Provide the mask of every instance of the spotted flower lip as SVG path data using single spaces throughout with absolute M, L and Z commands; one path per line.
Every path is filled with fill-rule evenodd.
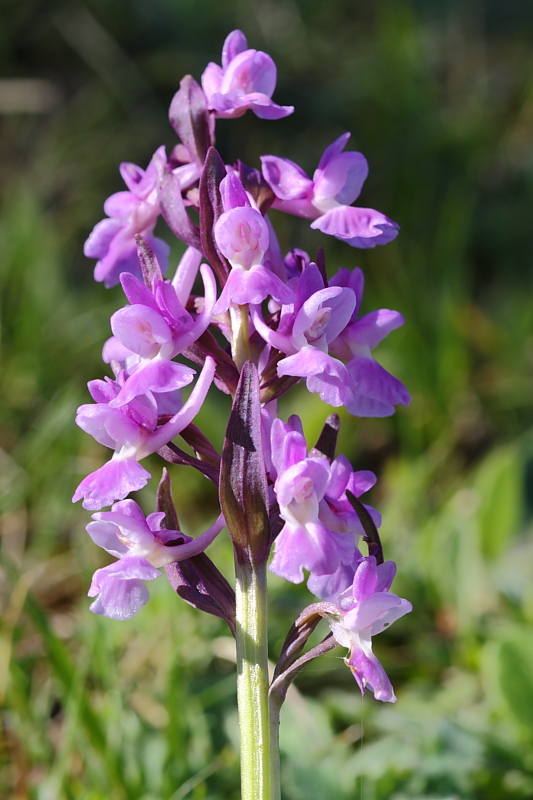
M 272 155 L 261 156 L 263 175 L 277 197 L 272 207 L 312 220 L 311 227 L 342 240 L 354 247 L 369 248 L 392 241 L 398 235 L 399 225 L 375 209 L 355 207 L 351 205 L 358 197 L 368 173 L 368 165 L 364 156 L 359 152 L 343 150 L 351 134 L 346 132 L 326 148 L 311 180 L 299 165 L 288 159 Z
M 246 38 L 240 30 L 234 30 L 225 40 L 222 53 L 222 66 L 210 62 L 202 76 L 202 87 L 207 99 L 208 107 L 220 118 L 233 119 L 241 116 L 248 110 L 252 110 L 259 118 L 276 120 L 290 115 L 295 109 L 291 106 L 280 106 L 270 99 L 276 86 L 277 72 L 276 67 L 271 57 L 263 52 L 248 48 Z

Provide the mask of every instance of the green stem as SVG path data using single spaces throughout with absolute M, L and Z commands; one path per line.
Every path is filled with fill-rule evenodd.
M 268 706 L 267 616 L 266 564 L 255 565 L 236 561 L 236 610 L 237 674 L 237 691 L 241 749 L 241 778 L 242 800 L 270 800 L 270 740 Z
M 276 696 L 270 698 L 269 709 L 270 749 L 270 770 L 271 792 L 271 800 L 281 800 L 280 773 L 279 729 L 281 704 Z
M 230 315 L 232 326 L 232 356 L 240 372 L 243 365 L 250 357 L 249 335 L 248 312 L 248 305 L 230 306 Z

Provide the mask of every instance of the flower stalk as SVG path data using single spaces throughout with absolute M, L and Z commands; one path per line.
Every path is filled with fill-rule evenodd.
M 270 776 L 270 739 L 268 701 L 267 614 L 266 562 L 259 564 L 241 563 L 236 558 L 236 604 L 237 688 L 241 757 L 241 780 L 242 800 L 269 800 L 273 797 Z
M 197 609 L 224 619 L 236 639 L 238 708 L 241 745 L 242 800 L 280 800 L 279 718 L 290 683 L 306 663 L 340 644 L 349 650 L 345 661 L 363 694 L 369 688 L 381 702 L 395 702 L 394 689 L 372 649 L 372 638 L 411 610 L 411 604 L 389 591 L 397 568 L 384 558 L 379 536 L 380 514 L 360 499 L 377 481 L 372 471 L 354 469 L 344 454 L 335 455 L 340 419 L 331 413 L 315 447 L 309 451 L 302 422 L 296 414 L 283 421 L 276 401 L 301 381 L 326 404 L 360 417 L 387 417 L 410 400 L 407 388 L 376 361 L 371 351 L 405 320 L 399 312 L 381 308 L 360 316 L 365 276 L 359 268 L 328 274 L 322 247 L 315 258 L 295 247 L 284 257 L 268 214 L 270 207 L 311 220 L 311 226 L 363 250 L 388 243 L 398 235 L 398 225 L 379 211 L 353 206 L 369 170 L 363 154 L 344 150 L 350 134 L 344 134 L 325 150 L 311 180 L 296 163 L 275 155 L 262 155 L 262 172 L 237 162 L 227 165 L 214 147 L 216 118 L 235 119 L 249 110 L 262 119 L 281 119 L 294 111 L 271 100 L 277 71 L 269 55 L 249 48 L 243 32 L 236 30 L 224 42 L 221 65 L 209 63 L 199 85 L 191 75 L 184 78 L 170 106 L 169 120 L 180 140 L 168 155 L 163 146 L 155 152 L 146 170 L 126 162 L 120 169 L 127 189 L 110 197 L 104 207 L 107 217 L 96 225 L 86 244 L 85 255 L 98 259 L 94 276 L 108 287 L 121 283 L 128 304 L 111 316 L 111 333 L 102 353 L 114 376 L 88 383 L 92 400 L 78 409 L 76 424 L 114 452 L 109 462 L 82 480 L 73 498 L 95 513 L 87 528 L 91 538 L 117 560 L 96 572 L 89 592 L 94 613 L 125 621 L 138 613 L 150 596 L 146 585 L 164 570 L 177 596 Z M 129 494 L 143 489 L 151 475 L 140 462 L 155 453 L 174 466 L 194 466 L 218 489 L 220 511 L 215 522 L 194 539 L 181 531 L 166 468 L 158 490 L 156 512 L 146 515 Z M 319 601 L 308 606 L 290 627 L 269 687 L 267 639 L 267 565 L 272 572 L 295 584 L 303 582 Z M 221 453 L 193 422 L 212 386 L 233 398 Z M 226 526 L 235 556 L 236 592 L 204 551 Z M 169 246 L 153 234 L 160 215 L 187 248 L 173 277 L 166 277 Z M 317 645 L 306 650 L 310 634 L 324 618 L 332 631 Z M 192 450 L 192 456 L 174 441 L 179 435 Z M 358 549 L 362 540 L 368 547 L 368 557 Z M 192 383 L 186 400 L 181 391 Z

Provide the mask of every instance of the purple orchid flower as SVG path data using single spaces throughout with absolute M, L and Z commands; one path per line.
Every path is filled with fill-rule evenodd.
M 102 352 L 102 358 L 105 363 L 111 364 L 116 377 L 120 375 L 121 381 L 121 385 L 123 386 L 127 376 L 139 366 L 142 360 L 140 356 L 127 348 L 114 336 L 108 339 L 105 343 Z M 163 393 L 151 392 L 156 404 L 158 417 L 162 415 L 172 417 L 183 405 L 183 398 L 182 393 L 179 389 Z
M 95 572 L 88 595 L 96 598 L 89 609 L 97 614 L 120 620 L 128 619 L 135 615 L 149 599 L 149 592 L 143 582 L 160 576 L 158 569 L 171 563 L 193 557 L 204 551 L 224 527 L 224 519 L 221 514 L 214 524 L 195 540 L 179 531 L 162 529 L 161 525 L 165 517 L 163 512 L 151 513 L 147 518 L 134 500 L 125 500 L 113 505 L 111 511 L 93 514 L 94 522 L 88 523 L 87 530 L 94 542 L 120 560 Z M 177 540 L 178 544 L 168 544 Z
M 396 565 L 391 560 L 377 566 L 375 556 L 361 558 L 357 566 L 352 586 L 342 594 L 339 600 L 339 619 L 330 619 L 330 626 L 336 641 L 350 651 L 345 663 L 349 666 L 363 694 L 367 688 L 372 690 L 376 699 L 386 702 L 395 702 L 396 699 L 392 685 L 381 664 L 372 651 L 372 637 L 378 634 L 412 609 L 411 603 L 393 594 L 389 591 L 396 572 Z
M 164 270 L 167 266 L 170 249 L 167 243 L 152 234 L 160 212 L 160 208 L 157 191 L 157 174 L 155 164 L 157 158 L 164 157 L 164 148 L 159 148 L 145 171 L 133 163 L 121 163 L 120 168 L 121 175 L 129 191 L 117 192 L 109 197 L 104 204 L 104 210 L 108 217 L 97 224 L 84 245 L 84 253 L 87 257 L 98 259 L 94 273 L 95 280 L 104 282 L 107 288 L 117 285 L 121 272 L 127 272 L 140 276 L 141 272 L 135 239 L 135 234 L 141 234 L 155 253 Z
M 353 151 L 341 152 L 351 135 L 346 132 L 324 151 L 312 181 L 298 165 L 288 159 L 270 155 L 261 156 L 263 175 L 277 197 L 272 207 L 312 220 L 311 227 L 344 241 L 354 247 L 369 248 L 392 241 L 398 235 L 399 225 L 380 212 L 373 209 L 355 207 L 351 205 L 359 195 L 368 173 L 368 165 L 364 155 Z
M 85 478 L 78 487 L 73 497 L 73 503 L 83 498 L 83 507 L 90 510 L 97 510 L 125 497 L 129 492 L 140 490 L 150 478 L 150 473 L 139 464 L 140 460 L 160 449 L 181 432 L 195 417 L 204 401 L 214 376 L 215 362 L 211 357 L 207 357 L 196 384 L 187 401 L 173 417 L 158 428 L 158 412 L 155 400 L 150 392 L 127 403 L 119 408 L 115 408 L 110 405 L 122 389 L 120 381 L 93 381 L 89 383 L 89 390 L 96 403 L 83 405 L 78 409 L 76 423 L 103 445 L 115 451 L 111 461 Z
M 236 173 L 230 173 L 221 181 L 220 188 L 224 211 L 215 224 L 214 233 L 218 247 L 231 264 L 232 268 L 227 281 L 214 309 L 214 314 L 221 314 L 232 305 L 259 304 L 270 294 L 279 304 L 294 302 L 294 292 L 273 272 L 262 263 L 269 246 L 269 229 L 261 213 L 252 203 Z
M 362 271 L 357 268 L 352 272 L 342 268 L 330 281 L 330 285 L 349 287 L 355 292 L 357 303 L 349 323 L 331 343 L 330 348 L 332 353 L 348 362 L 345 366 L 349 376 L 349 384 L 353 394 L 353 399 L 346 403 L 347 410 L 356 416 L 375 417 L 389 416 L 394 413 L 394 406 L 399 404 L 408 405 L 411 398 L 405 386 L 388 372 L 372 357 L 371 352 L 389 333 L 404 324 L 404 318 L 399 312 L 386 309 L 377 310 L 358 318 L 364 289 L 364 277 Z
M 247 48 L 247 39 L 239 29 L 229 34 L 224 43 L 222 53 L 222 67 L 210 61 L 202 76 L 202 87 L 207 99 L 209 109 L 215 112 L 216 117 L 231 119 L 242 116 L 249 108 L 259 117 L 265 119 L 279 119 L 290 115 L 295 109 L 291 106 L 279 106 L 270 99 L 276 86 L 277 70 L 272 58 L 264 52 Z
M 325 287 L 323 279 L 316 265 L 312 262 L 304 271 L 300 278 L 292 279 L 289 285 L 296 290 L 296 302 L 282 307 L 278 329 L 274 332 L 264 321 L 259 307 L 251 307 L 252 319 L 256 329 L 266 342 L 288 356 L 277 365 L 278 376 L 288 375 L 305 378 L 308 390 L 319 394 L 323 401 L 335 407 L 347 404 L 353 400 L 348 373 L 343 363 L 329 354 L 329 343 L 338 337 L 350 320 L 356 303 L 354 292 L 348 287 Z
M 216 298 L 216 283 L 210 267 L 204 263 L 200 269 L 204 285 L 204 296 L 203 308 L 195 320 L 180 301 L 175 287 L 169 283 L 156 280 L 151 291 L 134 276 L 127 273 L 121 275 L 122 287 L 131 305 L 119 310 L 111 318 L 111 326 L 115 337 L 126 349 L 140 356 L 138 364 L 132 367 L 119 393 L 110 403 L 110 407 L 120 407 L 134 398 L 152 391 L 159 394 L 176 391 L 191 382 L 195 371 L 171 360 L 181 353 L 202 335 L 210 323 Z
M 375 476 L 368 472 L 354 473 L 342 456 L 330 463 L 325 456 L 309 456 L 299 417 L 292 416 L 287 424 L 275 418 L 271 426 L 271 477 L 274 481 L 274 493 L 279 505 L 280 517 L 286 522 L 275 542 L 275 554 L 269 569 L 296 584 L 304 579 L 303 568 L 307 569 L 313 576 L 331 576 L 344 566 L 352 565 L 357 554 L 356 539 L 363 531 L 355 512 L 350 513 L 345 506 L 349 501 L 346 495 L 347 488 L 359 496 L 374 484 Z M 369 507 L 369 511 L 379 525 L 379 514 Z

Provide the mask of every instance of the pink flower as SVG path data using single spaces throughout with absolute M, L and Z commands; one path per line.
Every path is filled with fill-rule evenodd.
M 178 561 L 190 558 L 204 551 L 224 527 L 224 519 L 221 514 L 215 523 L 199 537 L 192 539 L 178 531 L 160 528 L 166 514 L 160 512 L 152 513 L 147 518 L 134 500 L 125 500 L 113 505 L 111 511 L 93 514 L 93 522 L 88 524 L 87 530 L 94 542 L 120 560 L 95 572 L 88 594 L 91 598 L 97 596 L 90 608 L 94 613 L 120 620 L 130 619 L 148 601 L 149 593 L 143 582 L 159 577 L 159 568 Z
M 389 591 L 396 572 L 396 564 L 390 561 L 377 565 L 375 557 L 369 556 L 360 560 L 357 566 L 352 586 L 343 593 L 339 599 L 339 618 L 330 618 L 330 625 L 333 635 L 339 644 L 349 649 L 349 655 L 345 662 L 352 672 L 363 694 L 367 688 L 372 690 L 376 699 L 386 702 L 395 702 L 396 699 L 392 685 L 381 664 L 372 651 L 372 637 L 380 633 L 398 619 L 412 610 L 412 605 L 406 600 L 400 598 Z
M 231 172 L 221 181 L 220 188 L 224 211 L 215 224 L 214 233 L 218 247 L 231 264 L 232 270 L 214 309 L 214 314 L 221 314 L 232 305 L 259 304 L 269 295 L 279 303 L 291 303 L 294 299 L 294 293 L 276 274 L 262 263 L 269 246 L 269 229 L 262 215 L 257 208 L 252 207 L 250 199 L 236 174 Z
M 210 62 L 202 76 L 202 87 L 207 99 L 208 107 L 219 118 L 235 118 L 241 116 L 250 109 L 259 117 L 265 119 L 277 119 L 290 115 L 294 110 L 292 106 L 279 106 L 270 99 L 275 89 L 277 73 L 276 67 L 270 56 L 263 52 L 247 48 L 247 39 L 240 30 L 234 30 L 225 40 L 222 53 L 222 66 Z
M 370 248 L 378 244 L 386 244 L 397 236 L 399 228 L 397 224 L 380 212 L 373 209 L 355 207 L 351 205 L 359 195 L 368 173 L 368 165 L 364 156 L 356 151 L 341 152 L 351 135 L 346 132 L 325 150 L 311 180 L 299 166 L 288 159 L 270 155 L 261 156 L 263 175 L 277 197 L 272 207 L 312 220 L 311 227 L 342 240 L 355 247 Z
M 140 276 L 141 272 L 135 239 L 135 234 L 141 234 L 155 253 L 164 271 L 167 265 L 170 249 L 167 243 L 152 234 L 160 212 L 160 207 L 156 187 L 157 177 L 155 162 L 165 148 L 159 148 L 148 165 L 146 171 L 131 163 L 121 163 L 120 171 L 128 190 L 112 194 L 104 203 L 104 210 L 108 217 L 97 224 L 85 243 L 84 253 L 88 258 L 98 258 L 94 273 L 95 280 L 104 282 L 107 288 L 116 285 L 122 272 L 128 272 Z

